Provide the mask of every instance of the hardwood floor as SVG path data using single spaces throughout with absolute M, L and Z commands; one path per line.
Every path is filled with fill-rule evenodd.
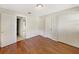
M 52 40 L 41 36 L 37 36 L 29 39 L 23 40 L 11 45 L 7 46 L 3 48 L 0 48 L 0 54 L 78 54 L 79 53 L 79 49 L 74 47 L 72 47 L 68 45 L 58 42 Z

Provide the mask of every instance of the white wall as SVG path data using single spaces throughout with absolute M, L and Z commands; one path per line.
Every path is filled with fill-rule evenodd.
M 79 47 L 79 14 L 78 7 L 74 7 L 76 8 L 73 8 L 65 10 L 55 13 L 49 14 L 50 15 L 41 16 L 42 20 L 46 21 L 45 22 L 45 27 L 43 29 L 45 34 L 43 35 L 49 38 L 54 39 L 57 41 L 63 42 L 70 45 L 77 47 Z
M 73 11 L 69 10 L 71 11 L 66 11 L 66 13 L 64 13 L 60 14 L 58 18 L 59 22 L 58 27 L 58 33 L 59 31 L 58 36 L 58 41 L 60 41 L 71 45 L 77 47 L 79 47 L 79 12 Z M 73 14 L 73 12 L 74 12 L 74 13 Z

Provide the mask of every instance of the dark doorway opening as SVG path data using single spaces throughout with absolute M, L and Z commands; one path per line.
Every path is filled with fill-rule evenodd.
M 17 36 L 19 36 L 19 32 L 20 26 L 20 20 L 17 16 Z

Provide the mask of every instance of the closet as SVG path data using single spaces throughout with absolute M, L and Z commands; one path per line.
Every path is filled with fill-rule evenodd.
M 55 39 L 57 39 L 57 24 L 58 26 L 57 21 L 57 17 L 56 19 L 57 15 L 55 14 L 48 14 L 50 15 L 41 16 L 41 19 L 44 20 L 44 27 L 43 25 L 44 29 L 43 28 L 44 32 L 44 36 L 50 38 L 54 40 Z
M 3 47 L 16 42 L 17 41 L 16 36 L 16 16 L 12 15 L 14 14 L 1 13 L 0 14 L 0 47 Z

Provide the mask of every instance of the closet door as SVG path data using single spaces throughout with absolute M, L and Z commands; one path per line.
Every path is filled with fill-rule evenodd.
M 50 15 L 49 16 L 45 16 L 45 35 L 48 37 L 52 38 L 52 19 Z
M 16 42 L 17 41 L 16 36 L 16 17 L 13 15 L 5 14 L 1 14 L 1 47 L 3 47 Z
M 57 40 L 58 38 L 58 22 L 57 15 L 53 14 L 55 15 L 52 15 L 52 22 L 51 20 L 52 26 L 52 35 L 53 39 Z

